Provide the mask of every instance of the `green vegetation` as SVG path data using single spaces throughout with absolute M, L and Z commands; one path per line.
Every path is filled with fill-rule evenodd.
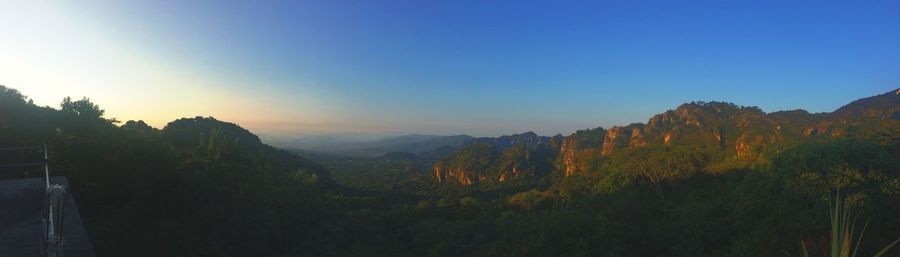
M 576 131 L 573 135 L 576 140 L 575 144 L 579 149 L 592 148 L 598 148 L 602 146 L 604 138 L 606 134 L 606 130 L 601 127 L 597 127 L 599 128 L 580 130 Z
M 835 197 L 834 204 L 830 205 L 829 216 L 830 220 L 831 232 L 829 241 L 830 245 L 828 256 L 835 257 L 855 257 L 860 247 L 860 243 L 870 222 L 867 220 L 860 232 L 856 235 L 856 219 L 859 217 L 852 214 L 852 206 L 846 199 L 842 199 L 839 191 Z M 879 257 L 884 255 L 894 246 L 900 242 L 900 238 L 896 240 L 876 253 L 873 257 Z M 803 257 L 811 257 L 810 252 L 806 242 L 800 241 Z M 854 245 L 850 245 L 854 242 L 853 237 L 858 237 Z M 826 254 L 822 253 L 814 256 L 826 256 Z
M 736 157 L 735 142 L 743 133 L 661 122 L 644 128 L 646 145 L 635 147 L 622 146 L 605 155 L 600 153 L 606 131 L 601 128 L 576 132 L 574 154 L 560 153 L 560 139 L 544 140 L 528 134 L 515 140 L 479 140 L 439 160 L 406 153 L 393 153 L 375 158 L 353 158 L 299 151 L 301 156 L 264 145 L 256 136 L 234 124 L 201 117 L 177 120 L 158 130 L 138 121 L 119 122 L 104 116 L 103 109 L 87 100 L 65 99 L 60 109 L 36 106 L 16 91 L 0 86 L 0 141 L 4 146 L 49 143 L 53 173 L 67 176 L 98 256 L 695 256 L 781 256 L 798 248 L 799 239 L 812 255 L 833 239 L 831 220 L 823 214 L 829 211 L 831 193 L 839 188 L 853 208 L 879 222 L 869 227 L 853 251 L 859 256 L 875 256 L 900 235 L 900 151 L 895 120 L 849 121 L 844 128 L 874 128 L 859 136 L 775 142 L 754 150 L 753 158 Z M 698 122 L 729 128 L 748 128 L 768 137 L 770 132 L 758 109 L 703 103 L 702 108 L 723 110 L 720 118 L 697 113 Z M 434 161 L 440 166 L 464 168 L 480 181 L 471 185 L 435 182 Z M 561 169 L 568 155 L 578 159 L 579 171 L 565 177 Z M 674 145 L 661 144 L 667 125 L 683 134 Z M 723 144 L 701 133 L 717 133 L 732 140 Z M 782 132 L 782 138 L 801 137 L 801 127 L 792 132 Z M 896 248 L 881 256 L 897 256 Z

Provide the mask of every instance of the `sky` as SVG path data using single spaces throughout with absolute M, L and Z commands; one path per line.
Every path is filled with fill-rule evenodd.
M 0 84 L 20 90 L 40 105 L 57 106 L 63 97 L 88 97 L 118 120 L 144 120 L 158 128 L 179 117 L 210 116 L 237 123 L 259 134 L 290 136 L 338 134 L 396 135 L 409 133 L 493 136 L 531 131 L 545 135 L 568 134 L 580 129 L 646 122 L 651 116 L 687 102 L 716 100 L 761 107 L 766 112 L 804 108 L 811 112 L 829 112 L 856 99 L 900 88 L 900 1 L 363 1 L 18 1 L 0 0 Z

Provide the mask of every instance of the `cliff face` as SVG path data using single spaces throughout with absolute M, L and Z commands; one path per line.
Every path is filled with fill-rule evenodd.
M 608 155 L 621 149 L 636 148 L 654 144 L 690 146 L 717 151 L 740 157 L 750 157 L 756 155 L 769 144 L 777 142 L 784 137 L 779 133 L 777 122 L 767 118 L 765 113 L 755 107 L 745 107 L 723 102 L 696 102 L 682 105 L 674 110 L 670 110 L 652 117 L 648 120 L 647 125 L 639 124 L 633 124 L 626 127 L 609 129 L 601 154 Z
M 500 156 L 493 145 L 485 143 L 479 143 L 467 146 L 445 158 L 436 162 L 433 167 L 435 177 L 438 182 L 457 181 L 459 184 L 468 185 L 487 180 L 487 175 L 498 158 Z
M 560 146 L 560 150 L 559 159 L 557 162 L 557 168 L 563 172 L 565 176 L 571 176 L 578 170 L 577 166 L 578 162 L 576 158 L 578 153 L 577 144 L 574 137 L 567 137 Z
M 614 127 L 608 130 L 604 138 L 603 144 L 601 148 L 601 154 L 606 155 L 612 154 L 612 153 L 617 147 L 621 145 L 620 138 L 620 134 L 622 133 L 623 129 L 619 127 Z
M 486 180 L 486 176 L 482 175 L 479 176 L 475 171 L 466 170 L 462 168 L 456 167 L 444 167 L 444 163 L 436 163 L 434 166 L 434 174 L 437 182 L 440 183 L 448 181 L 455 181 L 460 184 L 465 185 L 470 185 L 479 181 Z
M 556 169 L 562 171 L 567 177 L 578 172 L 586 170 L 589 163 L 586 161 L 592 156 L 599 156 L 601 149 L 604 144 L 608 131 L 600 127 L 596 128 L 577 131 L 571 135 L 563 138 L 562 143 L 559 147 L 559 153 L 555 165 Z
M 694 147 L 717 153 L 718 156 L 729 156 L 736 160 L 751 162 L 758 160 L 763 153 L 775 151 L 804 142 L 816 142 L 833 138 L 846 137 L 878 140 L 884 142 L 893 142 L 900 138 L 900 90 L 894 90 L 884 94 L 855 101 L 830 113 L 811 114 L 803 110 L 781 111 L 767 114 L 757 107 L 749 107 L 721 102 L 692 102 L 653 116 L 645 124 L 637 123 L 622 127 L 614 127 L 607 130 L 600 128 L 580 130 L 566 137 L 559 136 L 552 138 L 541 137 L 531 132 L 497 138 L 479 139 L 479 143 L 490 145 L 499 153 L 483 170 L 460 169 L 461 163 L 448 167 L 445 162 L 435 164 L 435 175 L 438 182 L 451 178 L 465 184 L 489 180 L 502 182 L 513 178 L 539 176 L 555 170 L 567 176 L 595 168 L 597 161 L 621 151 L 657 144 Z M 554 160 L 547 161 L 550 155 Z
M 637 147 L 646 146 L 649 142 L 642 131 L 645 126 L 644 124 L 637 123 L 622 127 L 614 127 L 608 130 L 604 139 L 600 154 L 607 155 L 611 154 L 618 149 L 633 147 Z
M 563 139 L 561 136 L 552 138 L 540 137 L 532 132 L 521 134 L 501 137 L 496 139 L 479 139 L 480 141 L 466 146 L 444 159 L 437 161 L 433 167 L 435 179 L 439 182 L 455 181 L 460 184 L 467 185 L 482 182 L 503 182 L 514 179 L 544 175 L 553 169 L 552 165 Z

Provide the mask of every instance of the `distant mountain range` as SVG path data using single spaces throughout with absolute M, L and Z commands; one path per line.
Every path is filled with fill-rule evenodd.
M 519 144 L 527 144 L 532 145 L 549 143 L 552 137 L 540 136 L 530 131 L 525 133 L 495 137 L 475 137 L 464 135 L 445 136 L 413 134 L 367 141 L 347 139 L 336 137 L 321 136 L 305 137 L 287 140 L 270 140 L 269 143 L 279 147 L 298 150 L 308 153 L 314 152 L 359 157 L 377 157 L 387 155 L 397 156 L 410 154 L 426 158 L 442 158 L 463 147 L 475 144 L 491 144 L 499 150 L 503 150 Z
M 433 155 L 439 152 L 448 152 L 448 149 L 457 149 L 473 139 L 473 137 L 465 135 L 443 136 L 431 135 L 412 134 L 386 138 L 375 140 L 355 140 L 336 137 L 319 136 L 315 137 L 307 137 L 285 140 L 276 140 L 268 142 L 279 147 L 297 149 L 308 151 L 341 155 L 360 157 L 375 157 L 391 153 L 403 153 Z
M 825 137 L 870 137 L 889 124 L 880 121 L 895 121 L 900 119 L 898 103 L 900 99 L 900 90 L 895 90 L 881 95 L 857 100 L 830 113 L 812 114 L 804 110 L 794 110 L 766 113 L 756 107 L 722 102 L 692 102 L 653 116 L 645 123 L 637 123 L 605 129 L 601 127 L 578 131 L 566 137 L 559 135 L 551 137 L 538 135 L 532 132 L 496 137 L 473 137 L 466 135 L 445 136 L 414 134 L 371 140 L 324 136 L 311 136 L 291 139 L 267 140 L 271 144 L 279 147 L 311 152 L 359 157 L 397 156 L 410 154 L 427 159 L 441 159 L 473 145 L 487 144 L 500 153 L 519 144 L 529 145 L 533 151 L 538 145 L 552 145 L 555 150 L 568 157 L 559 160 L 566 174 L 571 174 L 581 169 L 574 155 L 585 150 L 596 150 L 602 155 L 608 155 L 618 150 L 655 144 L 674 145 L 686 145 L 713 149 L 745 159 L 752 158 L 763 152 Z
M 482 182 L 501 182 L 514 178 L 542 176 L 557 171 L 566 176 L 594 169 L 612 155 L 622 151 L 652 146 L 670 146 L 687 147 L 711 156 L 713 165 L 710 170 L 745 167 L 765 160 L 768 156 L 790 147 L 803 143 L 815 143 L 841 138 L 850 138 L 888 143 L 900 141 L 900 88 L 880 95 L 857 100 L 830 113 L 812 114 L 803 110 L 795 110 L 766 113 L 757 107 L 743 106 L 722 102 L 692 102 L 653 116 L 645 123 L 638 123 L 606 129 L 601 127 L 578 131 L 568 136 L 541 137 L 532 132 L 495 138 L 482 138 L 469 140 L 458 150 L 434 164 L 433 173 L 437 182 L 455 181 L 461 184 L 472 184 Z

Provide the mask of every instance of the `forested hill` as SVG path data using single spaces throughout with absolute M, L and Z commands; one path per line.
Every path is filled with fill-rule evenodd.
M 32 146 L 46 143 L 49 147 L 50 173 L 67 177 L 98 256 L 272 256 L 302 249 L 322 249 L 331 245 L 311 238 L 319 238 L 330 209 L 324 192 L 332 189 L 331 177 L 324 167 L 294 154 L 262 144 L 258 137 L 234 124 L 203 117 L 179 119 L 170 123 L 161 130 L 153 128 L 141 121 L 128 121 L 117 127 L 117 121 L 105 117 L 102 109 L 85 98 L 81 100 L 64 99 L 59 109 L 37 106 L 16 90 L 0 86 L 0 146 Z M 2 173 L 8 178 L 36 171 L 24 169 Z
M 468 184 L 483 182 L 503 182 L 512 179 L 534 178 L 551 174 L 555 171 L 567 177 L 579 172 L 596 171 L 612 159 L 627 159 L 648 151 L 661 155 L 660 148 L 680 149 L 702 158 L 703 169 L 712 172 L 722 172 L 729 169 L 745 168 L 768 163 L 773 156 L 785 150 L 803 143 L 821 143 L 838 139 L 854 139 L 886 143 L 897 142 L 900 137 L 900 88 L 880 95 L 857 100 L 829 113 L 812 114 L 803 110 L 783 111 L 767 113 L 756 107 L 720 102 L 692 102 L 653 116 L 645 123 L 637 123 L 605 129 L 601 127 L 578 131 L 566 137 L 558 136 L 550 138 L 540 137 L 531 132 L 488 140 L 475 141 L 433 165 L 435 181 Z M 532 139 L 511 142 L 505 138 L 521 138 Z

